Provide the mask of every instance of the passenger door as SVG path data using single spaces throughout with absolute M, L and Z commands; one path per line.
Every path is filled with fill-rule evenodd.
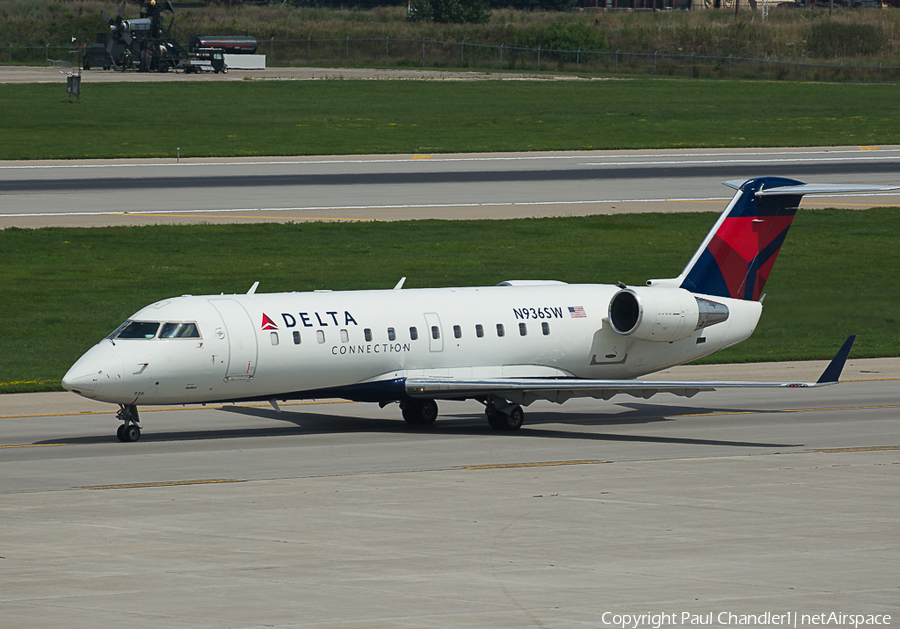
M 249 380 L 253 378 L 257 363 L 258 351 L 256 330 L 248 313 L 238 301 L 231 299 L 216 299 L 209 301 L 219 313 L 224 323 L 226 337 L 229 350 L 228 364 L 225 377 L 225 381 L 242 380 Z

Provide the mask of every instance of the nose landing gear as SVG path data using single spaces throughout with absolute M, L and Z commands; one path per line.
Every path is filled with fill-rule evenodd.
M 124 423 L 118 427 L 116 435 L 120 442 L 135 442 L 140 439 L 141 433 L 138 411 L 136 405 L 124 405 L 120 404 L 120 409 L 117 413 L 117 419 Z

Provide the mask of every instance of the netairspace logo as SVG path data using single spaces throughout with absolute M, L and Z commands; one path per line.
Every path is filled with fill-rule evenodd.
M 826 612 L 815 614 L 792 612 L 779 613 L 767 612 L 756 614 L 739 614 L 725 611 L 694 614 L 690 612 L 670 613 L 620 614 L 612 612 L 604 612 L 600 618 L 603 626 L 625 629 L 637 629 L 648 627 L 655 629 L 670 626 L 700 627 L 705 626 L 762 626 L 771 627 L 780 626 L 797 628 L 802 627 L 858 627 L 890 626 L 892 617 L 885 614 L 849 614 L 838 612 Z

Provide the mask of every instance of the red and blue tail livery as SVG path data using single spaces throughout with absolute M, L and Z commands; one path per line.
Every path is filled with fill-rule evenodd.
M 788 194 L 791 188 L 804 185 L 796 180 L 774 177 L 764 177 L 746 181 L 740 187 L 729 208 L 723 215 L 708 241 L 682 283 L 681 287 L 696 293 L 747 300 L 758 300 L 798 208 L 802 194 Z M 760 196 L 759 192 L 769 189 L 785 189 L 789 189 L 783 194 Z
M 745 300 L 758 301 L 804 194 L 815 193 L 832 193 L 883 190 L 884 186 L 825 184 L 808 184 L 792 179 L 772 176 L 724 182 L 728 186 L 735 188 L 737 192 L 711 232 L 680 276 L 681 287 L 694 293 Z

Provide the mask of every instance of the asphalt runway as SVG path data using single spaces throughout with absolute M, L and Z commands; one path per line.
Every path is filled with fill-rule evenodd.
M 900 185 L 900 147 L 841 147 L 812 149 L 750 149 L 663 151 L 601 151 L 566 153 L 325 157 L 119 162 L 0 162 L 0 227 L 83 226 L 147 224 L 326 220 L 487 219 L 653 211 L 670 212 L 721 210 L 732 194 L 721 182 L 767 174 L 814 182 Z M 900 205 L 899 193 L 805 196 L 802 206 L 863 208 L 878 205 Z
M 264 405 L 147 409 L 143 413 L 144 435 L 139 443 L 118 443 L 113 408 L 67 394 L 0 396 L 0 616 L 9 627 L 298 627 L 613 627 L 613 614 L 677 614 L 667 626 L 690 626 L 691 615 L 734 614 L 797 613 L 797 626 L 811 626 L 802 616 L 827 612 L 900 615 L 900 560 L 896 532 L 900 504 L 900 359 L 851 360 L 844 375 L 855 380 L 819 390 L 717 391 L 687 400 L 661 394 L 648 401 L 623 396 L 609 403 L 584 400 L 529 406 L 524 427 L 515 434 L 499 434 L 488 428 L 478 404 L 445 402 L 437 425 L 413 430 L 401 420 L 396 406 L 329 402 L 286 405 L 282 414 Z M 777 366 L 679 367 L 665 377 L 755 377 L 814 378 L 825 363 L 788 363 Z

